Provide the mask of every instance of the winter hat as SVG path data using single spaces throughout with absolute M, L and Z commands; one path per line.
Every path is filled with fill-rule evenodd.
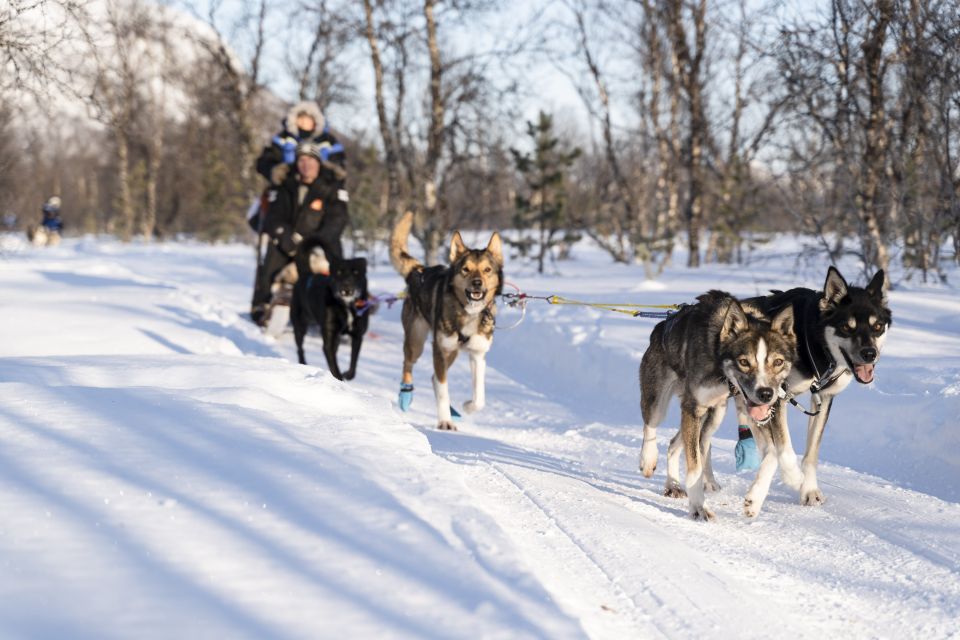
M 310 156 L 322 162 L 321 147 L 315 143 L 307 141 L 297 145 L 296 154 L 297 157 L 304 156 Z
M 303 101 L 296 104 L 289 110 L 285 121 L 288 130 L 299 137 L 308 133 L 312 136 L 317 135 L 323 131 L 325 127 L 325 119 L 319 107 L 315 102 L 309 101 Z M 315 121 L 315 128 L 309 132 L 301 132 L 297 124 L 297 117 L 302 113 L 310 116 Z
M 45 213 L 53 213 L 59 211 L 61 204 L 61 199 L 57 196 L 51 196 L 42 207 L 42 211 Z

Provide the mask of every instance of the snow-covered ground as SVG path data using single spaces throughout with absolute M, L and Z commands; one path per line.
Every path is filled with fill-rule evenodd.
M 436 638 L 957 637 L 960 622 L 960 299 L 956 289 L 901 283 L 890 297 L 895 321 L 873 386 L 853 386 L 838 398 L 825 436 L 819 480 L 828 502 L 820 508 L 801 507 L 794 492 L 777 481 L 759 518 L 747 521 L 740 508 L 753 474 L 734 472 L 732 414 L 719 432 L 713 453 L 722 491 L 707 496 L 719 519 L 711 525 L 687 519 L 686 503 L 661 496 L 665 464 L 648 481 L 637 470 L 641 433 L 636 369 L 654 322 L 597 310 L 532 302 L 524 324 L 498 333 L 489 358 L 487 409 L 462 421 L 458 433 L 436 432 L 427 356 L 419 363 L 413 411 L 401 415 L 394 403 L 402 360 L 398 306 L 374 315 L 355 382 L 338 383 L 323 369 L 319 338 L 309 339 L 307 367 L 296 365 L 291 335 L 274 342 L 245 321 L 254 258 L 249 247 L 185 243 L 144 246 L 76 238 L 53 250 L 33 250 L 7 237 L 0 265 L 0 638 Z M 670 268 L 656 283 L 643 280 L 641 268 L 617 266 L 585 244 L 550 277 L 507 263 L 508 279 L 530 293 L 619 302 L 684 302 L 711 287 L 752 295 L 774 287 L 821 286 L 826 266 L 796 260 L 798 241 L 785 237 L 758 250 L 749 267 Z M 398 292 L 402 283 L 387 265 L 378 265 L 371 273 L 373 292 Z M 458 403 L 466 399 L 470 375 L 464 358 L 455 366 L 450 387 Z M 806 422 L 791 412 L 793 440 L 802 451 Z M 660 434 L 665 444 L 679 418 L 674 405 Z M 862 283 L 852 263 L 841 270 Z

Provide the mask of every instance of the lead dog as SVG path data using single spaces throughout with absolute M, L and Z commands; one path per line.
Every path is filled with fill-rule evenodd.
M 744 507 L 746 515 L 755 516 L 760 510 L 779 460 L 785 476 L 802 474 L 802 483 L 799 488 L 801 505 L 821 505 L 825 500 L 817 481 L 817 463 L 823 433 L 834 398 L 854 380 L 862 384 L 873 382 L 875 365 L 879 358 L 892 317 L 885 294 L 885 274 L 879 270 L 865 288 L 850 286 L 837 269 L 830 266 L 822 291 L 797 288 L 745 301 L 770 314 L 792 309 L 798 344 L 798 355 L 785 385 L 788 398 L 809 392 L 811 396 L 806 447 L 800 470 L 796 468 L 796 457 L 790 441 L 784 399 L 770 424 L 759 428 L 754 423 L 752 429 L 764 454 L 756 481 L 748 492 Z M 751 424 L 744 412 L 740 410 L 740 424 Z
M 641 469 L 644 476 L 651 477 L 657 465 L 656 429 L 663 419 L 670 400 L 675 394 L 681 398 L 681 429 L 670 443 L 665 496 L 689 498 L 689 514 L 695 519 L 712 520 L 716 517 L 704 504 L 704 488 L 717 489 L 710 462 L 710 442 L 725 413 L 728 397 L 738 393 L 749 415 L 758 422 L 767 420 L 778 397 L 777 390 L 790 372 L 795 355 L 796 339 L 793 330 L 793 310 L 787 307 L 769 321 L 755 306 L 743 305 L 726 292 L 711 291 L 698 297 L 698 303 L 686 307 L 654 327 L 640 367 L 641 407 L 644 424 Z M 679 456 L 681 448 L 686 454 L 686 492 L 679 483 Z
M 413 392 L 413 366 L 422 354 L 428 335 L 433 335 L 433 385 L 437 407 L 439 430 L 454 430 L 447 379 L 447 372 L 461 350 L 467 351 L 470 357 L 473 387 L 472 399 L 462 406 L 468 414 L 481 409 L 485 406 L 485 356 L 492 343 L 496 312 L 495 297 L 501 292 L 503 279 L 503 258 L 500 235 L 494 231 L 485 249 L 472 249 L 465 246 L 458 231 L 453 234 L 449 256 L 450 265 L 426 267 L 410 255 L 407 249 L 407 241 L 414 217 L 409 211 L 400 219 L 391 236 L 391 263 L 406 281 L 408 293 L 404 301 L 401 318 L 404 332 L 404 357 L 401 392 L 401 408 L 405 410 L 402 394 Z

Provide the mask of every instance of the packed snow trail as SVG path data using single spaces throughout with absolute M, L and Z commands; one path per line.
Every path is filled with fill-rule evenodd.
M 752 475 L 733 473 L 733 424 L 725 423 L 713 448 L 721 491 L 707 496 L 719 519 L 713 526 L 688 520 L 685 502 L 662 497 L 663 467 L 649 480 L 637 472 L 640 433 L 636 368 L 653 323 L 592 310 L 533 306 L 518 329 L 498 333 L 488 362 L 488 408 L 463 420 L 458 433 L 436 432 L 428 354 L 418 365 L 413 410 L 403 415 L 395 407 L 400 360 L 399 306 L 374 315 L 354 383 L 337 383 L 324 369 L 319 337 L 307 339 L 307 368 L 296 364 L 292 336 L 273 342 L 241 317 L 250 296 L 252 251 L 245 247 L 190 244 L 126 245 L 84 239 L 44 253 L 8 244 L 0 269 L 2 351 L 0 355 L 0 568 L 0 636 L 23 637 L 468 637 L 822 637 L 953 637 L 960 617 L 960 435 L 960 304 L 954 291 L 910 289 L 892 294 L 895 328 L 873 384 L 841 394 L 827 430 L 820 480 L 828 501 L 822 508 L 801 508 L 793 491 L 776 482 L 758 519 L 746 520 L 740 508 Z M 795 274 L 792 260 L 769 258 L 748 272 L 674 270 L 652 285 L 583 245 L 562 276 L 507 275 L 528 292 L 678 303 L 719 284 L 741 295 L 801 284 L 819 287 L 817 272 Z M 469 391 L 469 371 L 463 358 L 451 372 L 451 392 L 459 405 Z M 385 265 L 371 271 L 372 291 L 398 291 L 402 283 Z M 795 442 L 802 447 L 805 422 L 790 416 Z M 677 423 L 675 406 L 664 427 Z

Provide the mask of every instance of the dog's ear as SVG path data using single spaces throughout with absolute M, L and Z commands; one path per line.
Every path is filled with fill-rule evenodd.
M 873 298 L 877 300 L 883 300 L 885 292 L 886 286 L 885 272 L 881 269 L 875 274 L 866 288 L 867 293 Z
M 494 231 L 488 243 L 486 250 L 492 255 L 499 266 L 502 268 L 503 264 L 502 243 L 501 238 L 498 232 Z
M 824 311 L 837 304 L 848 294 L 848 285 L 846 281 L 840 273 L 835 267 L 830 266 L 825 280 L 823 297 L 820 302 L 820 308 Z
M 748 328 L 748 320 L 744 311 L 738 301 L 732 300 L 727 309 L 720 335 L 721 342 L 744 331 Z
M 771 323 L 772 330 L 777 332 L 789 339 L 795 339 L 794 324 L 794 313 L 792 305 L 788 305 L 775 316 Z
M 449 257 L 449 262 L 452 264 L 462 255 L 468 251 L 468 249 L 463 241 L 459 231 L 455 231 L 451 240 L 450 252 Z

